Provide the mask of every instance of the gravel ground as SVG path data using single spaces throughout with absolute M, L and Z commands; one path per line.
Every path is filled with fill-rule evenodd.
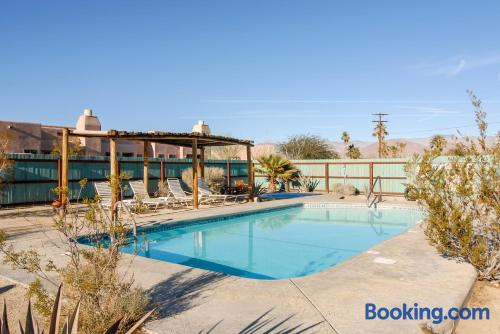
M 479 281 L 475 284 L 468 307 L 488 307 L 490 310 L 490 320 L 474 320 L 460 321 L 456 330 L 456 334 L 465 334 L 492 333 L 490 334 L 500 333 L 500 287 L 496 287 L 486 282 Z
M 26 287 L 4 278 L 0 276 L 0 304 L 3 312 L 4 303 L 7 303 L 7 309 L 8 313 L 9 325 L 12 333 L 17 333 L 19 328 L 18 321 L 20 320 L 24 325 L 28 304 L 28 300 L 26 296 Z M 35 318 L 39 323 L 43 320 L 34 310 Z

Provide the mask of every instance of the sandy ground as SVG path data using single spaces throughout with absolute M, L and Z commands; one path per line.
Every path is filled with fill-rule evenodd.
M 28 300 L 26 294 L 26 287 L 4 278 L 0 277 L 0 302 L 2 313 L 3 313 L 4 302 L 6 303 L 10 329 L 12 333 L 17 333 L 19 328 L 18 321 L 24 324 L 28 305 Z M 44 321 L 43 320 L 34 309 L 35 318 L 39 323 Z
M 496 287 L 486 282 L 479 281 L 475 284 L 468 307 L 488 307 L 490 310 L 490 320 L 474 320 L 460 321 L 456 330 L 456 334 L 477 334 L 481 333 L 488 334 L 500 333 L 500 287 Z

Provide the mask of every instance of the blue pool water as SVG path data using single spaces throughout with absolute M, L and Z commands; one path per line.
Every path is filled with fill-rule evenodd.
M 407 229 L 422 218 L 420 211 L 400 209 L 380 209 L 376 211 L 372 209 L 355 207 L 311 208 L 297 206 L 288 208 L 231 217 L 220 220 L 182 225 L 172 228 L 165 224 L 148 230 L 140 231 L 137 242 L 133 242 L 122 250 L 128 253 L 136 253 L 141 256 L 243 277 L 259 279 L 282 279 L 303 276 L 318 272 L 342 262 Z

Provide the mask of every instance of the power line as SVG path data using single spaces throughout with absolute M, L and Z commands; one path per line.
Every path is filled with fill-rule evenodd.
M 393 135 L 405 134 L 409 133 L 413 133 L 428 132 L 446 130 L 453 130 L 463 128 L 474 127 L 478 125 L 476 124 L 467 124 L 469 125 L 464 125 L 452 127 L 440 128 L 428 129 L 422 130 L 404 131 L 406 132 L 393 133 Z M 488 125 L 495 124 L 500 124 L 500 122 L 488 122 Z

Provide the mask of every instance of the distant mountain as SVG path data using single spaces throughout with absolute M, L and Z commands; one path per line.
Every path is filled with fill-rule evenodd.
M 406 143 L 406 146 L 402 156 L 410 156 L 414 154 L 419 154 L 423 153 L 424 149 L 429 147 L 430 143 L 431 137 L 426 137 L 422 138 L 410 138 L 388 139 L 387 142 L 389 145 L 393 145 L 398 142 Z M 351 144 L 353 144 L 360 149 L 363 158 L 371 158 L 378 157 L 378 142 L 362 141 L 352 141 Z M 253 156 L 260 156 L 277 152 L 278 144 L 272 143 L 255 144 Z M 345 146 L 343 142 L 335 141 L 328 141 L 329 145 L 343 157 L 345 156 Z M 455 142 L 454 137 L 450 136 L 444 136 L 447 141 L 447 150 L 453 147 Z M 494 144 L 496 137 L 491 136 L 487 138 L 487 143 L 490 145 Z M 466 139 L 458 138 L 457 142 L 462 142 Z

